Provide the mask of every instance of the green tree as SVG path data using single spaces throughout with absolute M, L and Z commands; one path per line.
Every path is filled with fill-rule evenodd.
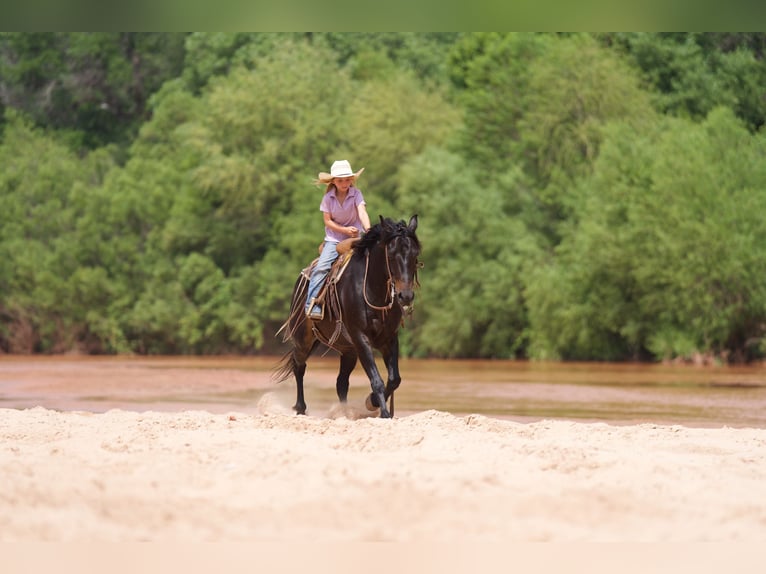
M 353 136 L 342 146 L 340 153 L 362 158 L 367 171 L 363 176 L 365 183 L 371 189 L 372 215 L 380 214 L 387 215 L 392 211 L 402 166 L 430 146 L 447 146 L 461 125 L 461 115 L 459 109 L 447 102 L 442 91 L 426 89 L 416 78 L 407 73 L 397 73 L 385 82 L 369 81 L 357 89 L 347 111 L 348 129 Z
M 37 125 L 56 129 L 68 133 L 72 146 L 93 149 L 109 143 L 118 143 L 126 146 L 135 135 L 139 125 L 145 119 L 147 100 L 165 81 L 181 73 L 184 57 L 184 35 L 163 33 L 2 33 L 0 37 L 0 97 L 4 106 L 22 111 L 33 119 Z
M 460 97 L 466 107 L 466 129 L 462 138 L 461 153 L 489 171 L 487 177 L 502 176 L 510 166 L 522 166 L 536 210 L 524 216 L 529 223 L 533 222 L 556 243 L 559 236 L 559 226 L 571 217 L 579 200 L 576 194 L 578 178 L 587 176 L 598 154 L 603 126 L 616 118 L 639 126 L 653 113 L 648 97 L 640 88 L 637 76 L 624 62 L 584 34 L 563 37 L 527 34 L 482 34 L 463 38 L 453 54 L 453 82 L 464 90 Z
M 506 182 L 509 189 L 484 184 L 481 172 L 457 155 L 433 147 L 406 165 L 399 190 L 399 203 L 407 212 L 420 213 L 418 233 L 423 245 L 422 259 L 425 265 L 419 276 L 423 286 L 416 303 L 416 326 L 408 342 L 414 354 L 425 356 L 462 357 L 495 357 L 506 358 L 523 356 L 526 343 L 525 327 L 527 323 L 522 281 L 524 269 L 540 256 L 539 239 L 529 232 L 518 218 L 510 217 L 513 181 Z
M 329 47 L 337 56 L 339 65 L 350 68 L 353 77 L 357 79 L 372 79 L 382 77 L 390 69 L 386 62 L 390 62 L 396 69 L 407 72 L 421 80 L 437 84 L 443 84 L 447 81 L 449 49 L 461 34 L 453 32 L 396 32 L 378 33 L 367 32 L 349 33 L 324 32 L 311 34 L 311 39 L 315 44 Z
M 583 184 L 587 199 L 576 225 L 557 250 L 556 258 L 532 274 L 527 291 L 530 310 L 530 334 L 533 357 L 582 359 L 669 358 L 706 354 L 739 360 L 763 352 L 765 292 L 758 278 L 766 266 L 761 246 L 766 234 L 760 213 L 766 199 L 763 192 L 766 174 L 757 158 L 763 156 L 763 138 L 750 135 L 728 109 L 717 109 L 700 125 L 680 120 L 651 124 L 637 138 L 634 129 L 623 125 L 611 127 L 591 180 Z
M 453 84 L 458 90 L 457 100 L 465 110 L 465 127 L 460 142 L 460 150 L 462 154 L 472 159 L 488 173 L 503 173 L 507 164 L 517 164 L 521 156 L 519 123 L 527 108 L 526 101 L 531 76 L 539 58 L 547 51 L 551 38 L 546 35 L 523 33 L 476 33 L 463 35 L 449 54 L 450 76 Z
M 107 312 L 111 287 L 102 269 L 83 261 L 83 247 L 78 240 L 77 228 L 83 205 L 81 199 L 102 183 L 104 175 L 111 169 L 112 163 L 108 154 L 101 152 L 80 158 L 59 142 L 34 128 L 15 113 L 9 113 L 0 152 L 0 198 L 3 208 L 0 212 L 0 300 L 0 348 L 13 352 L 57 352 L 75 349 L 91 350 L 103 348 L 100 338 L 111 326 L 105 321 L 98 325 L 90 324 L 93 317 Z
M 553 223 L 571 218 L 580 199 L 576 195 L 578 179 L 588 175 L 599 152 L 603 127 L 612 120 L 619 120 L 638 127 L 653 116 L 647 95 L 640 89 L 637 77 L 623 62 L 601 48 L 586 34 L 556 40 L 537 63 L 530 79 L 525 113 L 519 121 L 520 139 L 522 144 L 525 170 L 532 175 L 539 202 Z
M 226 76 L 233 70 L 243 66 L 253 70 L 259 59 L 267 56 L 279 44 L 289 40 L 299 41 L 307 35 L 302 33 L 208 32 L 195 32 L 188 35 L 185 40 L 186 57 L 182 77 L 186 88 L 196 95 L 200 94 L 213 78 Z
M 331 54 L 302 42 L 286 42 L 252 64 L 232 69 L 228 75 L 213 77 L 198 96 L 186 90 L 180 81 L 167 85 L 153 101 L 153 120 L 144 126 L 124 170 L 108 182 L 113 208 L 146 209 L 140 219 L 146 227 L 126 231 L 138 246 L 136 266 L 147 286 L 124 316 L 125 331 L 141 352 L 208 352 L 258 348 L 289 304 L 289 291 L 301 264 L 310 261 L 311 246 L 321 239 L 321 219 L 315 216 L 320 196 L 311 183 L 313 167 L 329 165 L 330 153 L 346 135 L 344 98 L 352 98 L 351 79 L 337 68 Z M 295 254 L 296 237 L 310 237 Z M 194 279 L 191 284 L 181 279 L 189 272 Z M 327 81 L 328 70 L 334 70 L 332 83 Z M 200 293 L 214 298 L 208 303 Z
M 760 129 L 766 122 L 766 101 L 763 96 L 766 79 L 766 67 L 763 63 L 763 48 L 766 42 L 766 35 L 759 33 L 732 34 L 728 33 L 621 33 L 602 36 L 601 40 L 627 55 L 640 71 L 643 79 L 652 89 L 654 105 L 660 112 L 702 121 L 714 107 L 725 106 L 733 109 L 752 131 Z

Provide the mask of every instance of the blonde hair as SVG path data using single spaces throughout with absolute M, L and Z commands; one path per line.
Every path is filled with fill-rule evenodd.
M 314 180 L 314 184 L 318 186 L 322 185 L 326 185 L 324 193 L 328 192 L 335 187 L 337 189 L 335 182 L 335 178 L 328 182 L 319 178 Z M 357 178 L 354 176 L 349 176 L 352 180 L 351 186 L 355 186 L 356 184 Z

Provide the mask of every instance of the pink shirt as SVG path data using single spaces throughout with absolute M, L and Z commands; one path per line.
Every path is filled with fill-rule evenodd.
M 351 185 L 342 204 L 338 201 L 335 188 L 325 193 L 320 205 L 320 211 L 330 214 L 332 220 L 342 226 L 352 226 L 357 227 L 362 232 L 363 226 L 358 214 L 358 206 L 366 204 L 362 192 L 357 188 Z M 325 226 L 325 241 L 329 241 L 338 242 L 349 237 Z

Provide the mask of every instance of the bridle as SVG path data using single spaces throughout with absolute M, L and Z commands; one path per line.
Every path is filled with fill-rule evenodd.
M 391 309 L 395 301 L 395 286 L 391 271 L 387 243 L 383 246 L 385 255 L 387 276 L 386 285 L 386 292 L 387 290 L 386 301 L 390 296 L 390 301 L 386 304 L 382 306 L 378 306 L 371 303 L 367 294 L 367 279 L 369 266 L 370 250 L 366 252 L 365 270 L 363 284 L 363 298 L 368 307 L 378 311 L 387 311 Z M 416 258 L 416 268 L 414 282 L 417 286 L 417 268 L 422 268 L 423 264 L 418 262 Z
M 395 300 L 395 291 L 390 268 L 387 245 L 384 245 L 387 273 L 387 278 L 386 282 L 387 286 L 387 293 L 386 300 L 390 296 L 391 300 L 387 305 L 381 306 L 376 306 L 370 302 L 367 293 L 367 280 L 369 264 L 369 257 L 370 254 L 369 249 L 366 254 L 365 271 L 363 283 L 363 295 L 365 303 L 372 309 L 380 311 L 387 311 L 392 308 Z

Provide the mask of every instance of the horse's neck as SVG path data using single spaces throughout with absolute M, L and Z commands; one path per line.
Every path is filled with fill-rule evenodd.
M 388 288 L 389 274 L 388 263 L 386 257 L 386 248 L 384 244 L 377 244 L 368 253 L 368 263 L 367 261 L 368 270 L 366 274 L 367 278 L 367 287 L 370 292 L 381 293 L 386 293 Z

